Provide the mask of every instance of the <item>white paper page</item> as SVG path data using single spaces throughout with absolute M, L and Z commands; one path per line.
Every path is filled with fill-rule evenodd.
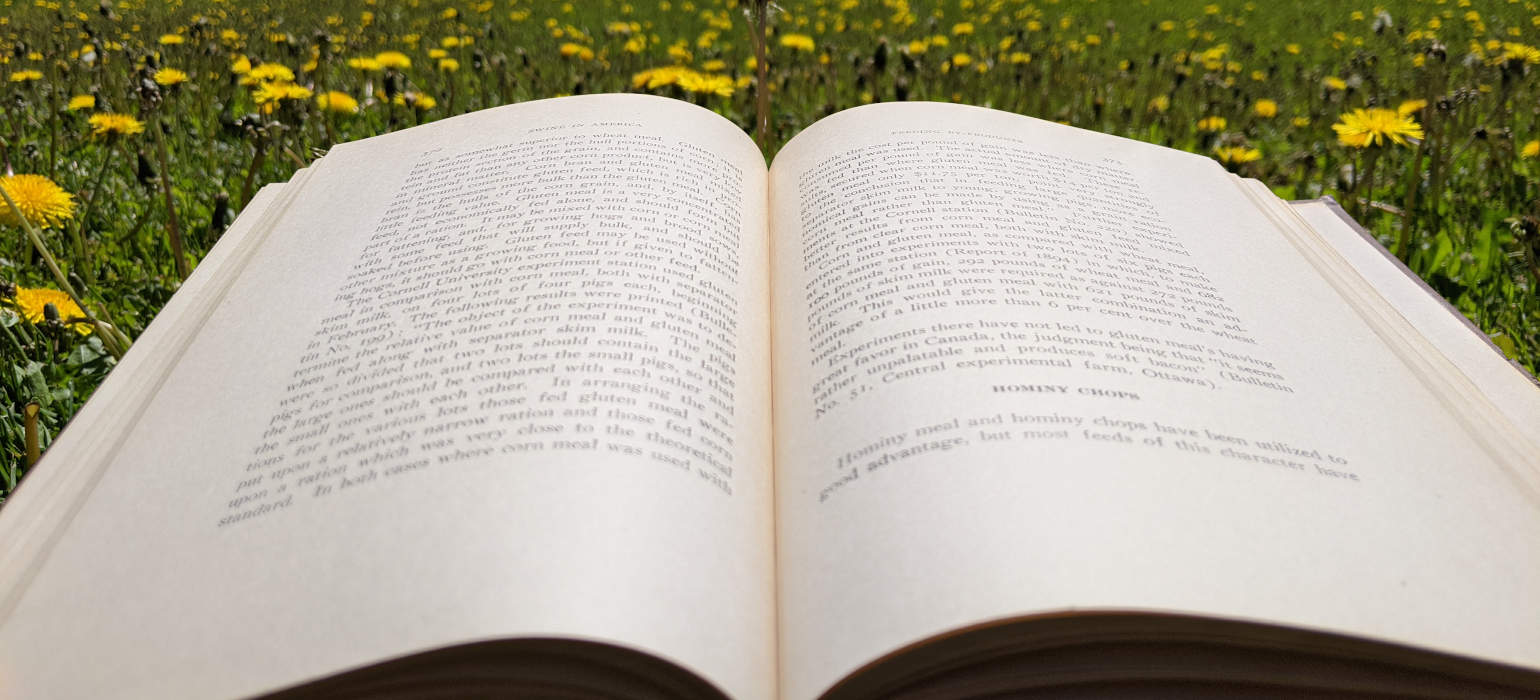
M 558 636 L 615 642 L 672 659 L 738 697 L 769 697 L 774 687 L 773 568 L 769 471 L 763 158 L 733 123 L 685 103 L 647 95 L 574 97 L 500 108 L 334 148 L 151 404 L 17 606 L 0 625 L 0 677 L 15 696 L 222 697 L 261 692 L 407 653 L 464 641 L 519 636 Z
M 1540 512 L 1447 412 L 1209 159 L 1008 114 L 956 105 L 909 103 L 851 109 L 816 123 L 780 152 L 771 170 L 775 322 L 776 436 L 783 688 L 787 697 L 810 697 L 883 654 L 946 630 L 1023 614 L 1085 610 L 1151 610 L 1263 621 L 1336 631 L 1540 668 Z

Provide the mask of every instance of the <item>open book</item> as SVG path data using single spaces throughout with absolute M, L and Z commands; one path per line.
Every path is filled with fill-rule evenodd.
M 494 690 L 556 696 L 811 698 L 1293 693 L 1520 696 L 1540 691 L 1540 390 L 1323 202 L 1292 206 L 1204 157 L 982 108 L 932 103 L 876 104 L 830 115 L 793 139 L 771 165 L 729 120 L 685 103 L 641 95 L 595 95 L 505 106 L 344 145 L 254 201 L 0 512 L 0 694 L 8 697 L 457 696 Z

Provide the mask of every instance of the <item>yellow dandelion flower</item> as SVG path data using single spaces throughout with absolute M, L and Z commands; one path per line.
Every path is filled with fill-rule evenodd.
M 448 52 L 442 49 L 435 48 L 428 51 L 428 58 L 434 60 L 442 59 L 448 56 Z
M 309 100 L 314 93 L 310 89 L 290 83 L 278 82 L 261 83 L 253 94 L 253 99 L 261 106 L 270 110 L 283 100 Z
M 1278 112 L 1278 104 L 1273 100 L 1264 98 L 1256 101 L 1253 106 L 1253 113 L 1257 116 L 1263 118 L 1271 118 L 1276 116 Z
M 955 36 L 961 36 L 974 34 L 975 28 L 973 22 L 961 22 L 953 25 L 952 30 L 952 34 Z
M 1397 109 L 1397 113 L 1403 115 L 1411 115 L 1419 112 L 1427 106 L 1428 102 L 1422 99 L 1414 99 L 1401 102 Z
M 1296 43 L 1290 43 L 1285 46 L 1286 52 L 1292 55 L 1299 55 L 1301 52 L 1301 46 Z
M 163 68 L 156 71 L 153 75 L 154 82 L 162 86 L 167 87 L 179 85 L 186 82 L 189 78 L 188 74 L 183 71 L 172 68 Z
M 1169 20 L 1163 20 L 1158 25 L 1158 29 L 1163 32 L 1170 32 L 1175 30 L 1176 26 L 1176 22 Z
M 1540 157 L 1540 140 L 1531 140 L 1523 145 L 1521 152 L 1522 158 L 1533 158 Z
M 1150 100 L 1147 106 L 1147 111 L 1155 113 L 1164 113 L 1170 108 L 1170 97 L 1161 95 L 1155 97 Z
M 426 111 L 432 109 L 436 106 L 436 99 L 427 95 L 418 95 L 411 105 L 419 111 Z
M 231 64 L 230 70 L 233 74 L 240 75 L 248 75 L 252 68 L 250 60 L 245 56 L 238 56 Z
M 1308 117 L 1302 116 L 1296 116 L 1291 121 L 1292 125 L 1298 127 L 1306 127 L 1310 125 L 1311 121 Z
M 77 111 L 90 109 L 94 109 L 96 102 L 94 95 L 85 94 L 73 96 L 68 103 L 67 108 L 68 111 Z
M 1204 132 L 1217 132 L 1223 130 L 1227 125 L 1227 119 L 1220 116 L 1210 116 L 1199 120 L 1197 123 L 1198 130 Z
M 353 114 L 358 112 L 358 101 L 347 93 L 333 90 L 315 96 L 319 108 L 326 112 L 342 114 Z
M 1228 147 L 1222 146 L 1214 149 L 1219 160 L 1224 163 L 1231 164 L 1241 164 L 1257 161 L 1263 156 L 1259 149 L 1238 146 Z
M 815 44 L 814 40 L 811 36 L 804 34 L 787 34 L 780 38 L 779 43 L 781 46 L 809 53 L 815 51 Z
M 1009 62 L 1013 64 L 1026 64 L 1031 62 L 1032 58 L 1031 53 L 1018 51 L 1016 52 L 1012 52 L 1008 57 Z
M 53 305 L 61 322 L 71 325 L 78 334 L 85 335 L 91 333 L 93 329 L 92 324 L 86 322 L 86 315 L 67 293 L 53 289 L 41 288 L 34 289 L 18 287 L 13 303 L 20 314 L 28 321 L 34 324 L 42 323 L 45 319 L 45 306 L 49 304 Z
M 41 72 L 36 70 L 22 70 L 11 73 L 9 77 L 10 81 L 16 83 L 35 81 L 41 80 L 43 76 Z
M 1405 146 L 1409 140 L 1420 140 L 1424 134 L 1422 128 L 1410 116 L 1401 114 L 1394 110 L 1379 108 L 1356 109 L 1342 116 L 1340 121 L 1331 127 L 1337 132 L 1339 142 L 1343 145 L 1358 148 L 1381 145 L 1388 141 Z
M 263 63 L 263 64 L 250 68 L 245 77 L 253 84 L 260 83 L 290 83 L 296 78 L 293 70 L 279 63 Z
M 1507 42 L 1502 44 L 1504 60 L 1528 64 L 1540 64 L 1540 48 L 1516 42 Z
M 450 49 L 460 47 L 462 42 L 458 36 L 447 36 L 442 38 L 441 37 L 440 46 L 445 49 Z
M 185 39 L 178 34 L 167 33 L 159 37 L 159 43 L 162 45 L 180 45 L 185 43 Z
M 913 54 L 921 54 L 925 53 L 929 46 L 928 42 L 920 40 L 913 40 L 908 43 L 907 48 L 908 53 Z
M 965 53 L 957 53 L 952 57 L 951 62 L 953 66 L 959 68 L 969 66 L 972 62 L 972 57 Z
M 89 116 L 88 121 L 93 135 L 102 136 L 123 136 L 136 134 L 144 132 L 144 123 L 129 115 L 117 113 L 99 113 Z
M 1323 79 L 1323 84 L 1327 89 L 1337 91 L 1345 90 L 1347 86 L 1346 81 L 1336 76 L 1329 76 Z
M 72 218 L 74 213 L 74 203 L 71 195 L 45 176 L 32 174 L 0 176 L 0 186 L 15 204 L 25 219 L 35 225 L 47 227 L 57 225 Z M 20 227 L 22 222 L 8 204 L 0 199 L 0 225 Z
M 383 69 L 390 69 L 403 70 L 411 66 L 411 59 L 403 53 L 396 51 L 385 51 L 375 54 L 374 61 Z
M 703 63 L 701 67 L 704 71 L 711 73 L 724 71 L 726 68 L 726 61 L 719 59 L 712 59 Z
M 438 70 L 445 72 L 456 72 L 460 68 L 460 64 L 458 60 L 453 58 L 441 58 L 438 63 Z
M 380 63 L 371 57 L 357 57 L 348 59 L 347 64 L 350 68 L 362 71 L 377 71 L 381 69 Z

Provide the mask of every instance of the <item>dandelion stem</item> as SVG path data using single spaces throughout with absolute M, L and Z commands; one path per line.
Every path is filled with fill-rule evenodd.
M 184 246 L 173 197 L 168 157 L 160 122 L 158 118 L 149 130 L 153 132 L 161 173 L 160 182 L 168 218 L 168 233 L 178 279 L 185 280 L 190 273 L 184 252 Z
M 1417 194 L 1421 179 L 1421 164 L 1426 142 L 1419 143 L 1414 153 L 1405 184 L 1407 190 L 1402 217 L 1402 227 L 1397 242 L 1395 254 L 1398 259 L 1406 260 L 1415 223 L 1415 209 Z
M 87 258 L 84 237 L 84 230 L 89 224 L 90 216 L 94 209 L 100 193 L 100 188 L 106 171 L 116 152 L 115 143 L 109 141 L 106 153 L 93 180 L 89 194 L 76 225 L 70 228 L 77 255 L 82 269 L 83 275 L 87 282 L 94 283 L 95 279 L 94 268 Z
M 255 145 L 255 151 L 251 162 L 248 167 L 247 174 L 243 183 L 239 202 L 242 209 L 248 203 L 251 196 L 256 174 L 263 164 L 266 154 L 265 139 L 258 139 Z

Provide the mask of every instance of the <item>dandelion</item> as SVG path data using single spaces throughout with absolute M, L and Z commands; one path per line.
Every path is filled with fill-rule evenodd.
M 566 58 L 575 58 L 586 61 L 593 60 L 595 55 L 592 49 L 581 44 L 571 42 L 567 42 L 560 45 L 559 50 L 560 55 Z
M 1533 158 L 1540 157 L 1540 140 L 1531 140 L 1523 145 L 1521 152 L 1522 158 Z
M 185 44 L 185 39 L 178 34 L 167 33 L 159 37 L 159 44 L 167 46 Z
M 89 116 L 88 121 L 94 136 L 124 136 L 142 133 L 144 129 L 144 123 L 129 115 L 117 113 L 99 113 Z
M 41 80 L 43 76 L 41 72 L 36 70 L 22 70 L 11 73 L 9 77 L 10 82 L 17 83 L 36 81 Z
M 1170 108 L 1170 97 L 1163 95 L 1154 97 L 1150 100 L 1147 106 L 1147 111 L 1154 113 L 1165 113 Z
M 1420 99 L 1414 99 L 1401 102 L 1397 109 L 1397 113 L 1404 116 L 1417 113 L 1424 109 L 1428 104 L 1426 100 Z
M 781 46 L 809 53 L 815 51 L 815 43 L 811 36 L 803 34 L 788 34 L 781 37 L 779 42 Z
M 29 322 L 35 324 L 43 323 L 47 317 L 47 306 L 52 305 L 61 322 L 72 326 L 77 333 L 85 335 L 92 333 L 93 327 L 82 310 L 67 293 L 58 290 L 43 288 L 28 288 L 18 287 L 12 302 L 20 314 Z
M 1263 118 L 1271 118 L 1276 116 L 1278 112 L 1278 104 L 1273 100 L 1264 98 L 1256 101 L 1253 106 L 1253 113 L 1257 116 Z
M 1007 60 L 1013 64 L 1027 64 L 1031 62 L 1032 58 L 1031 53 L 1018 51 L 1010 53 Z
M 1347 84 L 1345 80 L 1335 76 L 1329 76 L 1323 79 L 1323 84 L 1327 89 L 1335 91 L 1341 91 L 1347 89 Z
M 453 58 L 441 58 L 438 63 L 438 68 L 440 71 L 452 73 L 458 71 L 460 67 L 459 61 Z
M 371 72 L 380 70 L 381 66 L 377 60 L 371 57 L 356 57 L 348 59 L 347 64 L 349 67 L 360 71 Z
M 959 68 L 969 66 L 972 62 L 972 57 L 965 53 L 958 53 L 953 56 L 951 60 L 953 66 Z
M 16 205 L 27 222 L 43 227 L 56 226 L 73 218 L 75 204 L 71 195 L 45 176 L 32 174 L 0 176 L 0 187 Z M 0 200 L 0 224 L 20 228 L 23 224 L 12 208 Z
M 153 75 L 154 82 L 164 87 L 170 87 L 179 85 L 186 82 L 189 78 L 188 74 L 183 71 L 172 68 L 163 68 L 156 71 Z
M 339 114 L 355 114 L 358 110 L 358 101 L 347 93 L 333 90 L 316 96 L 317 106 L 324 111 Z
M 1296 43 L 1290 43 L 1285 46 L 1285 52 L 1291 55 L 1299 55 L 1301 52 L 1301 46 Z
M 284 100 L 307 100 L 311 98 L 313 93 L 310 89 L 290 83 L 269 82 L 260 84 L 253 94 L 253 99 L 266 111 L 270 111 Z
M 1242 164 L 1256 161 L 1262 158 L 1261 150 L 1242 146 L 1218 146 L 1214 150 L 1218 158 L 1222 163 L 1231 164 Z
M 295 78 L 295 73 L 289 68 L 279 63 L 263 63 L 263 64 L 250 68 L 246 75 L 251 84 L 264 83 L 291 83 Z
M 96 98 L 92 95 L 91 94 L 73 96 L 69 101 L 66 108 L 69 111 L 79 111 L 83 110 L 94 109 L 96 105 Z
M 231 63 L 230 71 L 234 74 L 243 76 L 248 75 L 252 69 L 252 65 L 249 58 L 245 56 L 237 56 Z
M 1331 127 L 1337 132 L 1339 141 L 1342 145 L 1357 148 L 1382 145 L 1388 140 L 1399 145 L 1406 145 L 1409 140 L 1420 140 L 1424 134 L 1422 128 L 1411 117 L 1392 110 L 1380 108 L 1356 109 L 1342 116 L 1340 121 Z
M 380 68 L 385 69 L 403 70 L 411 66 L 411 59 L 403 53 L 396 51 L 385 51 L 375 54 L 374 60 Z
M 974 24 L 970 22 L 962 22 L 953 25 L 952 30 L 952 34 L 955 36 L 963 36 L 973 34 L 975 29 Z
M 908 53 L 915 55 L 925 53 L 929 47 L 928 42 L 921 40 L 913 40 L 908 43 L 907 48 Z
M 1500 62 L 1505 61 L 1523 64 L 1540 64 L 1540 48 L 1516 42 L 1507 42 L 1502 44 L 1503 54 L 1498 60 Z
M 1296 127 L 1306 127 L 1310 125 L 1311 121 L 1308 117 L 1302 116 L 1296 116 L 1291 121 L 1292 125 Z
M 1202 132 L 1217 132 L 1223 130 L 1227 125 L 1227 119 L 1220 116 L 1210 116 L 1199 120 L 1197 123 L 1198 130 Z

